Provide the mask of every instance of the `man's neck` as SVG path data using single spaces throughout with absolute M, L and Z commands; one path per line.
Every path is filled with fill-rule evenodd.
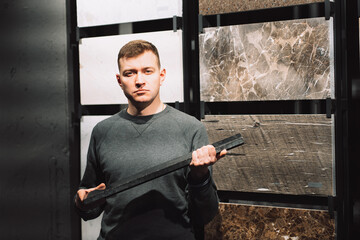
M 129 102 L 129 105 L 127 111 L 130 115 L 135 116 L 146 116 L 155 114 L 160 112 L 165 109 L 166 105 L 159 100 L 155 102 L 150 103 L 152 104 L 144 103 L 136 103 L 136 105 L 132 104 L 134 103 Z

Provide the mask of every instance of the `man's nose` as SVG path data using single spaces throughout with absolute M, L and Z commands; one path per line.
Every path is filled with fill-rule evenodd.
M 145 85 L 145 81 L 144 76 L 142 73 L 138 73 L 135 79 L 135 83 L 137 87 L 141 87 L 141 86 Z

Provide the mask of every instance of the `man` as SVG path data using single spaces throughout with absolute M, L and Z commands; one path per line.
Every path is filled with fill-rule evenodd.
M 75 204 L 81 217 L 85 220 L 92 219 L 104 212 L 99 239 L 195 239 L 193 226 L 197 224 L 204 224 L 211 220 L 218 210 L 218 199 L 215 185 L 211 177 L 211 165 L 226 154 L 226 149 L 217 156 L 214 147 L 209 145 L 205 128 L 198 120 L 164 104 L 160 99 L 159 90 L 166 77 L 166 70 L 161 68 L 158 51 L 154 45 L 141 39 L 127 43 L 120 51 L 118 57 L 119 72 L 116 76 L 118 82 L 128 100 L 128 108 L 97 124 L 93 130 L 90 142 L 86 169 L 78 191 L 75 198 Z M 120 183 L 125 178 L 192 151 L 192 160 L 189 167 L 184 168 L 112 196 L 90 209 L 86 209 L 81 203 L 92 190 L 99 189 L 112 188 Z

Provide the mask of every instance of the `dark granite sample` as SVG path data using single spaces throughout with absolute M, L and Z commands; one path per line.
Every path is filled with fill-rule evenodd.
M 221 203 L 219 209 L 219 213 L 210 223 L 205 226 L 205 240 L 264 240 L 300 240 L 304 239 L 313 240 L 331 240 L 335 239 L 335 221 L 332 219 L 327 211 L 307 210 L 292 209 L 286 208 L 263 207 L 235 204 L 227 204 Z
M 274 100 L 324 99 L 331 96 L 331 91 L 333 64 L 331 60 L 332 48 L 329 37 L 331 22 L 321 18 L 286 21 L 209 28 L 205 28 L 204 33 L 199 35 L 200 63 L 200 81 L 201 101 L 239 101 Z
M 252 192 L 266 192 L 290 194 L 305 194 L 332 195 L 333 176 L 332 120 L 323 115 L 215 115 L 207 115 L 203 121 L 206 126 L 210 142 L 214 142 L 238 133 L 242 134 L 245 144 L 229 151 L 228 155 L 213 166 L 213 176 L 219 190 L 226 190 Z
M 318 2 L 324 2 L 320 0 L 199 0 L 199 13 L 203 15 L 209 15 L 226 13 L 235 12 L 246 11 L 258 9 L 270 8 L 288 6 Z

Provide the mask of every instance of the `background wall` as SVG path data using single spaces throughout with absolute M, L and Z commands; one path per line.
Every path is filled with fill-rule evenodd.
M 0 87 L 0 142 L 0 229 L 1 239 L 70 239 L 76 226 L 76 218 L 72 217 L 73 211 L 70 203 L 73 193 L 70 189 L 70 156 L 69 152 L 70 140 L 69 111 L 68 72 L 66 0 L 55 1 L 37 0 L 30 1 L 24 0 L 5 0 L 0 2 L 0 56 L 1 60 Z

